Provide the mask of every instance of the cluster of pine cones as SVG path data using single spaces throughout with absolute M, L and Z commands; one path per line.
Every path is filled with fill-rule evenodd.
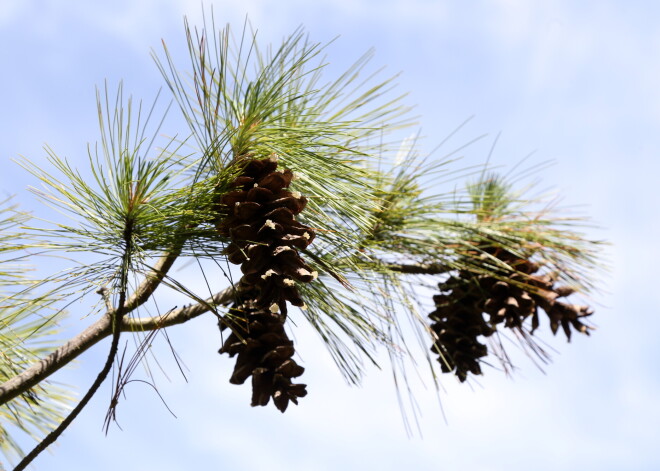
M 435 341 L 431 349 L 437 353 L 442 372 L 455 374 L 461 382 L 466 381 L 468 373 L 481 374 L 480 359 L 488 354 L 488 347 L 479 341 L 479 337 L 488 337 L 497 331 L 498 326 L 513 329 L 523 329 L 523 323 L 531 317 L 531 333 L 539 326 L 539 306 L 549 318 L 553 335 L 561 326 L 570 342 L 571 329 L 588 334 L 590 329 L 581 320 L 594 312 L 589 307 L 566 303 L 557 300 L 573 293 L 572 288 L 555 286 L 556 277 L 551 274 L 536 274 L 540 268 L 538 264 L 519 257 L 501 248 L 489 247 L 485 251 L 516 270 L 499 278 L 462 271 L 439 284 L 441 294 L 434 296 L 436 308 L 429 316 Z
M 219 201 L 218 211 L 223 215 L 216 226 L 219 234 L 231 240 L 225 251 L 231 263 L 240 264 L 243 275 L 238 285 L 236 300 L 228 315 L 220 321 L 220 327 L 232 329 L 219 352 L 238 357 L 230 382 L 241 385 L 252 375 L 252 406 L 264 406 L 272 399 L 277 408 L 284 413 L 290 401 L 297 404 L 298 398 L 306 395 L 306 385 L 292 383 L 292 379 L 301 375 L 305 369 L 293 361 L 294 347 L 284 328 L 287 312 L 287 303 L 304 308 L 304 304 L 296 284 L 311 282 L 318 274 L 300 257 L 299 250 L 304 249 L 313 241 L 315 234 L 311 228 L 297 221 L 295 217 L 306 207 L 307 199 L 299 193 L 288 189 L 294 174 L 288 169 L 278 169 L 277 157 L 264 159 L 244 159 L 236 164 L 243 166 L 240 174 L 231 184 L 232 190 L 222 195 Z
M 299 251 L 307 248 L 316 235 L 312 229 L 296 220 L 296 216 L 305 208 L 307 201 L 300 193 L 288 190 L 294 175 L 289 169 L 279 169 L 277 157 L 265 159 L 245 158 L 236 161 L 242 170 L 231 184 L 231 190 L 220 196 L 217 211 L 221 215 L 216 226 L 219 234 L 232 242 L 224 249 L 229 261 L 240 266 L 243 275 L 237 286 L 236 299 L 230 311 L 220 322 L 221 329 L 229 328 L 231 332 L 219 352 L 238 357 L 230 382 L 241 385 L 252 376 L 252 406 L 265 406 L 272 398 L 276 407 L 284 413 L 289 404 L 306 395 L 306 385 L 291 382 L 305 371 L 293 358 L 296 349 L 284 329 L 287 313 L 287 303 L 305 308 L 297 284 L 312 282 L 318 275 L 300 256 Z M 435 339 L 431 350 L 438 354 L 442 372 L 456 374 L 460 381 L 466 381 L 468 374 L 481 375 L 481 359 L 488 354 L 488 347 L 479 339 L 493 335 L 499 327 L 523 330 L 523 323 L 530 318 L 532 333 L 539 325 L 539 307 L 548 315 L 553 334 L 561 327 L 570 341 L 572 329 L 588 334 L 588 327 L 581 320 L 593 313 L 589 307 L 565 303 L 558 300 L 574 292 L 569 288 L 555 285 L 556 277 L 551 274 L 539 274 L 540 266 L 501 248 L 491 246 L 481 250 L 514 269 L 497 277 L 462 271 L 439 284 L 441 294 L 434 296 L 436 309 L 429 315 Z

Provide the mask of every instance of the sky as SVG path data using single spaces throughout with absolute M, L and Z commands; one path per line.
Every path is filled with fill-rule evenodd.
M 543 337 L 557 352 L 543 372 L 523 357 L 515 359 L 519 369 L 511 378 L 491 368 L 471 386 L 443 377 L 440 402 L 429 378 L 411 379 L 419 412 L 419 431 L 409 438 L 404 427 L 390 371 L 371 368 L 359 388 L 347 385 L 311 328 L 300 323 L 294 331 L 310 395 L 283 415 L 273 408 L 249 408 L 249 386 L 238 387 L 228 384 L 233 362 L 216 354 L 221 341 L 210 315 L 170 329 L 171 339 L 188 368 L 186 381 L 176 373 L 157 384 L 175 419 L 151 389 L 132 384 L 118 411 L 119 424 L 106 437 L 101 429 L 110 391 L 106 386 L 52 449 L 37 459 L 36 469 L 97 470 L 262 469 L 277 470 L 430 469 L 483 471 L 660 469 L 657 435 L 660 428 L 660 371 L 657 366 L 660 317 L 655 303 L 657 250 L 649 246 L 660 228 L 657 191 L 660 112 L 659 3 L 647 1 L 556 1 L 534 2 L 507 0 L 464 2 L 420 0 L 396 1 L 339 0 L 247 2 L 211 1 L 218 23 L 229 23 L 239 31 L 247 14 L 262 44 L 276 43 L 302 24 L 314 42 L 336 41 L 327 49 L 330 72 L 347 67 L 371 46 L 377 51 L 374 63 L 400 75 L 398 89 L 409 92 L 405 102 L 416 106 L 425 146 L 430 150 L 467 118 L 474 117 L 452 140 L 456 147 L 486 132 L 488 137 L 465 151 L 459 166 L 484 163 L 494 139 L 499 136 L 490 162 L 510 167 L 532 153 L 529 163 L 555 162 L 539 176 L 562 196 L 565 204 L 593 218 L 585 236 L 611 242 L 605 254 L 611 269 L 599 275 L 601 289 L 588 301 L 597 309 L 593 319 L 598 328 L 589 338 L 580 335 L 567 345 L 563 338 Z M 44 144 L 84 168 L 87 143 L 97 139 L 95 87 L 124 81 L 125 90 L 149 102 L 164 84 L 149 54 L 165 40 L 174 53 L 184 54 L 183 15 L 199 25 L 202 2 L 195 0 L 74 1 L 70 0 L 0 0 L 0 123 L 0 191 L 15 195 L 25 209 L 37 206 L 25 188 L 36 181 L 11 160 L 23 155 L 45 164 Z M 86 392 L 107 352 L 106 342 L 89 351 L 58 378 Z M 72 336 L 90 323 L 81 305 L 65 323 Z M 166 358 L 168 351 L 161 343 L 159 353 Z

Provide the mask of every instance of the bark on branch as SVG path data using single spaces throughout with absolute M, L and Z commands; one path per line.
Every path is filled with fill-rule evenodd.
M 46 357 L 21 373 L 0 386 L 0 405 L 4 404 L 35 386 L 100 341 L 112 334 L 112 313 L 105 313 L 100 319 Z M 215 308 L 215 306 L 228 304 L 232 299 L 233 287 L 229 287 L 202 302 L 173 310 L 162 316 L 132 319 L 124 318 L 121 324 L 121 331 L 128 332 L 149 331 L 183 323 Z M 131 302 L 130 298 L 127 303 Z
M 141 305 L 145 303 L 157 288 L 181 253 L 182 246 L 178 246 L 173 248 L 159 259 L 147 274 L 142 282 L 128 299 L 125 305 L 125 312 L 131 312 Z
M 109 310 L 100 319 L 46 357 L 0 386 L 0 405 L 4 404 L 37 385 L 100 341 L 112 334 L 111 320 L 115 313 Z M 120 328 L 122 332 L 131 332 L 150 331 L 183 323 L 213 309 L 217 306 L 230 304 L 235 288 L 231 286 L 204 301 L 170 311 L 164 315 L 145 318 L 135 318 L 123 317 Z M 180 250 L 175 249 L 158 260 L 143 282 L 126 301 L 124 310 L 129 313 L 144 303 L 154 292 L 180 253 Z M 443 264 L 387 264 L 388 269 L 407 274 L 438 274 L 445 273 L 451 269 Z
M 406 274 L 439 274 L 446 273 L 452 270 L 452 268 L 439 263 L 432 263 L 402 264 L 388 263 L 387 268 L 394 271 Z

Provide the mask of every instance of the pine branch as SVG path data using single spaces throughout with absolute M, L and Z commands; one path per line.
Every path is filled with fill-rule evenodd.
M 128 299 L 124 308 L 126 312 L 131 312 L 148 300 L 164 278 L 169 270 L 181 253 L 183 243 L 173 248 L 159 259 L 146 276 L 145 279 Z
M 39 362 L 0 386 L 0 405 L 4 404 L 30 389 L 66 365 L 112 333 L 111 320 L 114 312 L 107 312 L 103 317 Z M 233 299 L 234 287 L 230 286 L 204 301 L 169 311 L 166 315 L 143 318 L 123 318 L 120 327 L 121 332 L 135 332 L 150 331 L 184 323 L 209 311 L 219 305 L 226 305 Z M 163 278 L 165 272 L 172 263 L 171 258 L 175 252 L 174 251 L 159 260 L 153 269 L 152 273 L 126 302 L 125 307 L 127 314 L 145 302 L 147 294 L 152 292 Z M 407 274 L 438 274 L 447 272 L 450 268 L 441 264 L 429 263 L 431 264 L 388 264 L 387 269 Z
M 80 401 L 57 427 L 35 446 L 32 451 L 25 456 L 14 469 L 14 471 L 22 471 L 42 452 L 49 446 L 54 443 L 86 406 L 98 390 L 109 374 L 117 354 L 121 332 L 120 325 L 126 313 L 126 305 L 128 282 L 128 277 L 133 249 L 133 240 L 134 220 L 129 211 L 123 232 L 124 252 L 122 259 L 122 267 L 120 279 L 120 287 L 118 305 L 118 309 L 110 311 L 110 315 L 112 335 L 112 343 L 105 363 L 92 385 Z
M 126 297 L 125 283 L 123 283 L 119 301 L 119 308 L 109 316 L 113 333 L 111 346 L 105 363 L 102 369 L 98 374 L 94 382 L 87 392 L 78 404 L 57 427 L 53 430 L 24 457 L 14 469 L 14 471 L 22 471 L 43 451 L 49 446 L 54 443 L 85 407 L 98 390 L 107 377 L 111 369 L 117 353 L 121 331 L 119 327 L 124 316 L 125 311 L 124 309 Z
M 121 326 L 121 331 L 132 332 L 149 331 L 172 326 L 184 323 L 207 312 L 214 310 L 215 306 L 227 306 L 234 298 L 235 288 L 230 286 L 202 302 L 175 309 L 162 316 L 157 316 L 133 319 L 129 318 L 124 319 Z
M 106 313 L 96 322 L 45 358 L 15 377 L 0 386 L 0 405 L 4 404 L 30 389 L 69 363 L 98 342 L 111 335 L 112 331 L 111 321 L 113 313 Z M 232 299 L 234 291 L 232 286 L 209 298 L 203 302 L 176 309 L 163 316 L 132 319 L 124 317 L 119 328 L 123 332 L 132 332 L 149 331 L 183 323 L 209 311 L 218 305 L 227 305 Z
M 107 312 L 103 317 L 49 355 L 20 374 L 0 385 L 0 405 L 6 403 L 35 386 L 101 340 L 109 335 L 111 331 L 111 317 Z
M 446 273 L 452 270 L 452 267 L 439 263 L 430 263 L 408 264 L 400 264 L 390 263 L 386 265 L 388 270 L 405 274 L 441 274 Z
M 164 62 L 157 62 L 200 148 L 197 153 L 176 155 L 185 142 L 173 139 L 153 156 L 153 140 L 144 139 L 146 122 L 131 120 L 131 99 L 125 105 L 120 85 L 114 107 L 107 93 L 98 96 L 99 122 L 102 132 L 101 145 L 90 156 L 92 180 L 49 151 L 51 162 L 61 175 L 53 176 L 28 161 L 24 164 L 49 190 L 38 195 L 73 217 L 75 223 L 37 231 L 37 247 L 68 252 L 86 251 L 111 257 L 66 278 L 67 285 L 94 280 L 96 286 L 116 278 L 118 258 L 122 257 L 119 298 L 115 308 L 106 287 L 101 289 L 106 311 L 96 322 L 49 355 L 0 386 L 0 406 L 22 395 L 32 395 L 36 386 L 105 337 L 113 337 L 107 360 L 88 392 L 71 414 L 16 467 L 19 471 L 60 435 L 98 390 L 116 360 L 121 332 L 153 332 L 194 318 L 235 300 L 233 285 L 203 301 L 167 275 L 177 258 L 191 247 L 191 256 L 200 257 L 197 247 L 213 243 L 212 258 L 232 234 L 222 232 L 217 225 L 228 208 L 218 197 L 235 198 L 237 190 L 231 183 L 240 171 L 239 158 L 254 159 L 272 158 L 298 181 L 290 186 L 293 201 L 305 193 L 309 210 L 302 222 L 316 233 L 317 246 L 308 255 L 321 277 L 301 292 L 308 308 L 302 313 L 319 333 L 339 366 L 354 383 L 360 377 L 362 353 L 376 364 L 371 348 L 381 345 L 388 348 L 396 381 L 401 356 L 410 353 L 398 317 L 407 314 L 427 352 L 429 324 L 418 312 L 414 288 L 405 275 L 457 274 L 449 279 L 485 279 L 517 288 L 516 265 L 508 260 L 537 260 L 576 290 L 590 286 L 580 280 L 597 259 L 593 245 L 545 213 L 528 210 L 538 203 L 513 192 L 505 179 L 484 174 L 463 193 L 436 194 L 440 183 L 453 174 L 444 170 L 447 159 L 461 148 L 434 162 L 418 155 L 414 145 L 418 135 L 404 142 L 391 165 L 388 132 L 412 124 L 397 96 L 390 96 L 394 77 L 372 85 L 374 75 L 360 82 L 371 54 L 367 54 L 342 76 L 326 84 L 320 81 L 323 61 L 316 63 L 322 45 L 308 43 L 299 29 L 272 52 L 260 52 L 253 35 L 244 35 L 237 50 L 232 50 L 228 29 L 216 36 L 215 26 L 195 36 L 185 23 L 192 63 L 192 88 L 177 71 L 166 47 Z M 579 319 L 590 314 L 589 308 L 555 302 L 567 291 L 540 283 L 530 295 L 550 317 L 553 334 L 561 324 L 570 338 L 570 327 L 588 333 Z M 127 318 L 154 295 L 161 283 L 170 285 L 196 302 L 155 317 Z M 447 323 L 440 315 L 442 295 L 433 298 L 436 306 L 434 345 L 439 345 Z M 129 273 L 145 277 L 132 294 L 127 291 Z M 164 254 L 151 268 L 141 263 L 157 251 Z M 255 267 L 252 276 L 258 281 L 273 275 Z M 453 368 L 439 350 L 442 371 Z M 356 351 L 344 344 L 343 337 L 353 341 Z M 256 185 L 240 191 L 259 193 Z M 483 320 L 483 308 L 472 317 Z

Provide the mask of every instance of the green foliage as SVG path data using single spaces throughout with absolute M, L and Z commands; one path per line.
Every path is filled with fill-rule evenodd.
M 53 309 L 54 295 L 38 294 L 34 284 L 24 276 L 27 268 L 24 264 L 25 253 L 20 252 L 28 245 L 20 242 L 24 235 L 16 230 L 29 219 L 26 214 L 18 212 L 16 206 L 10 206 L 8 200 L 0 203 L 0 383 L 6 382 L 52 351 L 57 345 L 52 336 L 58 332 L 55 320 L 61 317 L 57 309 Z M 36 440 L 43 433 L 48 431 L 60 421 L 72 398 L 68 388 L 48 382 L 44 382 L 22 394 L 13 401 L 0 408 L 0 449 L 9 459 L 24 454 L 13 434 L 18 429 Z

